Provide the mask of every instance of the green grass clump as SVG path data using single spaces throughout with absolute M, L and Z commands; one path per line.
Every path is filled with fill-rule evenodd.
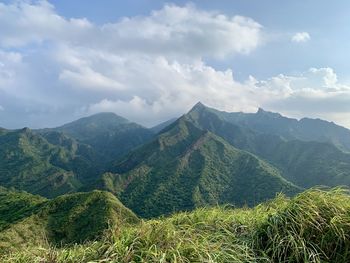
M 191 212 L 178 213 L 168 217 L 142 221 L 136 225 L 115 226 L 108 231 L 102 239 L 82 244 L 57 247 L 51 244 L 44 245 L 39 248 L 29 247 L 24 250 L 12 252 L 0 257 L 0 262 L 139 262 L 246 262 L 333 262 L 337 263 L 350 262 L 350 197 L 347 190 L 339 189 L 327 190 L 312 189 L 298 195 L 294 198 L 290 199 L 282 195 L 278 196 L 273 200 L 252 208 L 241 208 L 237 209 L 230 207 L 201 208 Z
M 291 200 L 286 207 L 278 210 L 276 214 L 269 216 L 267 220 L 261 224 L 258 228 L 255 236 L 258 247 L 275 262 L 350 262 L 350 199 L 348 190 L 340 189 L 336 189 L 332 191 L 313 190 L 304 192 Z

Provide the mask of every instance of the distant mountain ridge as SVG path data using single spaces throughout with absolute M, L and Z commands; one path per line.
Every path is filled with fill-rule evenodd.
M 278 113 L 269 112 L 261 108 L 255 113 L 231 112 L 233 113 L 224 112 L 211 109 L 213 111 L 224 120 L 233 123 L 249 128 L 260 133 L 277 135 L 287 140 L 291 140 L 295 139 L 299 140 L 308 141 L 329 142 L 341 149 L 350 152 L 350 130 L 331 122 L 326 121 L 319 119 L 303 118 L 299 120 L 291 118 L 285 117 Z

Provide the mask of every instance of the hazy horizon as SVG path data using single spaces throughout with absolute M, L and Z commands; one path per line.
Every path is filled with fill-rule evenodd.
M 20 129 L 26 128 L 35 129 L 56 128 L 76 121 L 80 119 L 85 118 L 91 117 L 95 115 L 102 114 L 107 114 L 111 113 L 116 115 L 117 116 L 124 118 L 131 122 L 133 122 L 140 125 L 145 127 L 146 128 L 152 128 L 172 120 L 175 120 L 179 118 L 190 111 L 192 107 L 193 107 L 199 103 L 200 103 L 207 107 L 211 108 L 213 108 L 200 102 L 195 103 L 197 104 L 192 105 L 192 106 L 189 110 L 184 112 L 178 116 L 171 117 L 167 119 L 161 120 L 149 125 L 145 125 L 139 122 L 128 119 L 121 115 L 115 112 L 105 111 L 103 111 L 91 114 L 88 114 L 84 116 L 80 116 L 79 118 L 74 118 L 65 122 L 52 126 L 46 126 L 32 127 L 28 126 L 14 127 L 4 127 L 0 126 L 0 128 L 11 129 L 15 130 Z M 238 111 L 241 113 L 246 113 L 257 114 L 259 110 L 261 110 L 272 113 L 276 113 L 280 114 L 281 113 L 269 111 L 259 107 L 257 111 L 251 112 Z M 319 119 L 323 121 L 330 122 L 342 127 L 350 129 L 330 120 L 317 118 L 310 118 L 313 119 Z M 295 118 L 281 114 L 282 117 L 288 118 L 295 119 L 299 121 L 304 118 L 308 118 L 310 117 L 306 116 L 299 118 Z M 222 111 L 225 112 L 231 112 L 229 111 Z

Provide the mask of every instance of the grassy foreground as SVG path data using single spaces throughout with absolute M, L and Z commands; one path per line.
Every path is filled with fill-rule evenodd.
M 342 189 L 336 189 L 328 191 L 313 189 L 300 194 L 290 200 L 282 195 L 271 201 L 252 208 L 234 209 L 230 207 L 205 208 L 186 213 L 179 213 L 167 218 L 143 221 L 135 226 L 115 227 L 109 230 L 101 240 L 78 245 L 63 247 L 54 247 L 50 245 L 39 247 L 30 247 L 0 256 L 0 262 L 153 262 L 337 262 L 350 262 L 350 200 L 349 191 Z

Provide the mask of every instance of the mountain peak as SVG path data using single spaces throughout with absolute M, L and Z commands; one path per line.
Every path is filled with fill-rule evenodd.
M 56 129 L 63 130 L 70 128 L 76 129 L 77 128 L 81 129 L 85 127 L 94 127 L 97 129 L 102 129 L 108 127 L 117 126 L 121 124 L 127 123 L 130 122 L 126 119 L 114 113 L 110 112 L 102 112 L 96 114 L 85 117 L 79 119 L 64 125 L 56 128 Z
M 264 110 L 263 108 L 259 107 L 257 112 L 256 113 L 257 115 L 261 115 L 273 117 L 273 118 L 282 117 L 279 113 L 272 112 Z
M 86 119 L 86 120 L 90 119 L 90 120 L 94 119 L 105 120 L 117 120 L 123 122 L 129 122 L 128 120 L 123 117 L 120 116 L 112 112 L 101 112 L 83 118 L 81 119 Z
M 200 101 L 196 103 L 193 107 L 194 108 L 205 108 L 205 105 L 201 102 Z
M 261 113 L 259 114 L 264 113 L 266 112 L 263 108 L 259 107 L 257 112 L 256 113 L 258 114 Z
M 200 101 L 199 101 L 195 104 L 195 108 L 196 106 L 199 107 L 204 107 L 204 104 Z
M 189 112 L 198 111 L 200 111 L 207 108 L 204 104 L 199 101 L 199 102 L 196 103 Z

